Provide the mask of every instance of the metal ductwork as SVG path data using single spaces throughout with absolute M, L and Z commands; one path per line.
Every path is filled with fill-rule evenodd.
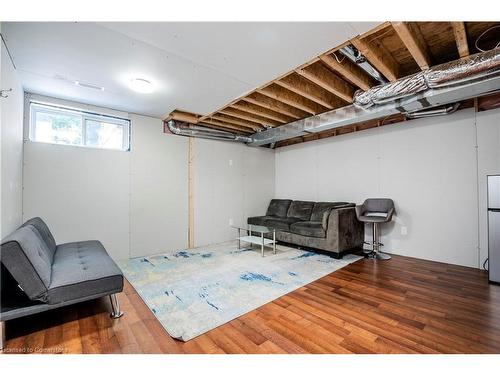
M 246 143 L 250 143 L 253 141 L 252 138 L 235 134 L 228 132 L 199 126 L 187 123 L 188 122 L 181 122 L 174 120 L 170 120 L 166 122 L 166 123 L 170 131 L 174 134 L 183 136 L 200 138 L 217 140 L 232 141 Z
M 453 113 L 457 111 L 461 103 L 455 103 L 451 104 L 437 108 L 433 108 L 405 113 L 405 116 L 409 119 L 413 119 L 429 117 L 442 116 L 448 115 Z
M 377 69 L 375 69 L 357 49 L 352 45 L 348 45 L 341 48 L 340 53 L 349 59 L 356 64 L 368 74 L 380 83 L 384 84 L 388 82 Z
M 385 85 L 376 86 L 364 92 L 360 91 L 355 94 L 354 104 L 257 133 L 251 136 L 252 141 L 249 145 L 258 146 L 270 144 L 283 140 L 345 126 L 383 118 L 396 114 L 402 113 L 411 116 L 421 117 L 435 115 L 442 115 L 456 111 L 454 103 L 500 91 L 500 48 L 490 51 L 474 55 L 441 65 Z M 445 109 L 436 109 L 441 106 Z M 432 108 L 433 112 L 428 110 Z

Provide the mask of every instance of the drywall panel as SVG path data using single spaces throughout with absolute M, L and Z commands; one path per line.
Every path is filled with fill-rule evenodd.
M 393 223 L 386 227 L 382 241 L 387 249 L 403 255 L 468 266 L 478 266 L 477 172 L 475 141 L 474 111 L 470 109 L 461 111 L 448 117 L 438 117 L 409 122 L 403 126 L 380 128 L 380 190 L 382 195 L 393 198 L 396 204 L 397 215 Z M 402 235 L 402 227 L 406 228 L 408 234 Z
M 0 41 L 1 49 L 1 74 L 0 85 L 1 89 L 12 89 L 12 91 L 7 93 L 8 98 L 0 98 L 1 150 L 1 236 L 3 238 L 18 227 L 22 222 L 22 168 L 23 146 L 23 90 L 17 72 L 11 62 L 4 44 Z
M 40 215 L 46 221 L 53 232 L 57 243 L 95 239 L 100 240 L 114 259 L 124 259 L 129 257 L 129 222 L 130 216 L 129 201 L 130 189 L 129 168 L 129 152 L 96 149 L 31 142 L 27 142 L 25 146 L 24 159 L 24 220 Z
M 488 255 L 487 201 L 487 180 L 486 176 L 492 174 L 500 174 L 500 109 L 477 113 L 476 117 L 478 152 L 478 180 L 479 202 L 479 230 L 480 236 L 479 240 L 480 250 L 480 265 L 482 266 Z
M 132 257 L 148 255 L 187 247 L 188 225 L 188 183 L 187 172 L 188 138 L 164 134 L 162 129 L 163 125 L 161 120 L 153 118 L 135 115 L 131 115 L 132 128 L 130 192 L 131 202 L 130 220 L 131 232 L 130 245 Z
M 397 213 L 392 224 L 383 226 L 382 237 L 386 251 L 409 256 L 470 266 L 478 267 L 478 232 L 477 177 L 475 115 L 473 110 L 464 110 L 450 116 L 418 120 L 405 123 L 283 148 L 276 151 L 276 196 L 281 198 L 331 200 L 344 200 L 360 203 L 367 197 L 390 197 L 395 200 Z M 366 238 L 372 234 L 367 226 Z M 484 158 L 491 160 L 491 155 Z M 493 116 L 489 121 L 495 121 Z
M 251 149 L 243 144 L 210 140 L 196 139 L 194 143 L 194 178 L 193 183 L 195 216 L 194 220 L 195 232 L 195 245 L 200 246 L 230 240 L 236 238 L 236 231 L 232 228 L 230 223 L 237 224 L 244 224 L 249 214 L 264 214 L 266 206 L 274 194 L 274 155 L 272 151 L 263 149 Z

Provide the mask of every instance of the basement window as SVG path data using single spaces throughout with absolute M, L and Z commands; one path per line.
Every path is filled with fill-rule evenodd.
M 31 141 L 94 148 L 128 151 L 130 148 L 130 120 L 109 116 L 32 102 L 30 105 L 30 120 L 29 137 Z

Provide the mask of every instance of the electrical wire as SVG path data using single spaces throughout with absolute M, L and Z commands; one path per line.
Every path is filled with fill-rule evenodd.
M 344 61 L 345 57 L 345 56 L 344 54 L 341 60 L 339 60 L 339 59 L 335 52 L 332 53 L 338 63 L 340 64 Z
M 481 52 L 485 52 L 489 50 L 484 50 L 479 47 L 478 44 L 479 40 L 486 34 L 490 31 L 497 28 L 500 28 L 500 25 L 496 25 L 487 29 L 482 33 L 479 35 L 475 42 L 475 48 Z M 491 49 L 494 49 L 500 47 L 500 40 L 496 45 L 496 46 Z

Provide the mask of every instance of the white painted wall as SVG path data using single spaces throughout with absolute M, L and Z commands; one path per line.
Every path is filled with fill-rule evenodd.
M 162 134 L 162 120 L 143 116 L 128 114 L 66 101 L 56 101 L 61 104 L 130 118 L 132 133 L 130 152 L 86 148 L 29 142 L 25 143 L 24 192 L 24 220 L 34 216 L 40 216 L 46 220 L 58 243 L 91 239 L 99 239 L 115 259 L 120 259 L 157 253 L 171 249 L 182 248 L 187 245 L 187 141 L 183 138 Z
M 478 174 L 479 200 L 479 225 L 480 261 L 481 267 L 488 254 L 487 210 L 487 180 L 486 176 L 490 174 L 500 174 L 500 109 L 478 113 L 476 118 L 478 142 Z
M 0 88 L 5 89 L 12 88 L 12 92 L 8 93 L 8 98 L 0 98 L 1 149 L 1 210 L 0 234 L 2 238 L 17 228 L 22 222 L 22 166 L 23 144 L 23 90 L 16 71 L 11 62 L 4 44 L 0 41 L 1 47 L 1 55 L 0 59 L 1 71 Z
M 481 254 L 484 259 L 485 216 L 484 177 L 486 173 L 499 172 L 499 127 L 500 111 L 496 110 L 478 114 L 478 135 L 479 171 L 476 156 L 476 141 L 475 114 L 473 110 L 463 110 L 451 116 L 417 120 L 405 123 L 283 148 L 276 151 L 276 197 L 283 198 L 318 200 L 346 200 L 360 203 L 367 197 L 390 197 L 395 200 L 397 213 L 393 223 L 384 226 L 382 230 L 386 251 L 409 256 L 469 266 L 478 267 L 480 262 L 478 236 L 481 231 Z M 407 227 L 408 235 L 401 235 L 401 227 Z M 370 237 L 371 233 L 367 227 L 366 235 Z M 481 203 L 478 208 L 478 192 Z M 480 182 L 478 191 L 478 173 Z
M 137 115 L 131 115 L 133 127 L 132 137 L 130 193 L 131 200 L 130 213 L 131 236 L 130 241 L 130 252 L 132 257 L 148 254 L 156 254 L 164 251 L 183 248 L 187 246 L 188 231 L 188 179 L 187 174 L 188 138 L 163 134 L 161 120 Z
M 129 254 L 129 193 L 129 176 L 130 160 L 128 152 L 105 150 L 31 142 L 27 142 L 25 146 L 24 187 L 24 220 L 37 216 L 42 217 L 47 223 L 58 243 L 95 239 L 100 240 L 112 256 L 117 259 L 127 258 Z
M 260 215 L 264 213 L 270 200 L 274 194 L 274 151 L 267 149 L 253 148 L 237 143 L 200 139 L 196 139 L 194 143 L 194 211 L 195 245 L 199 246 L 226 241 L 235 238 L 237 232 L 229 225 L 231 218 L 235 225 L 240 224 L 245 224 L 247 216 Z

